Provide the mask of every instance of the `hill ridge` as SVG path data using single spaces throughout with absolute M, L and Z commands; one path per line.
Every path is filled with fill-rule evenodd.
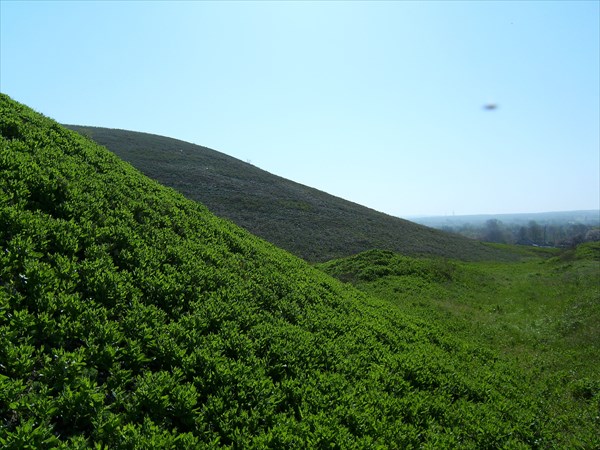
M 321 262 L 358 253 L 375 248 L 380 248 L 414 256 L 423 255 L 453 257 L 466 260 L 514 259 L 512 254 L 463 237 L 447 233 L 392 216 L 278 176 L 215 150 L 175 139 L 152 134 L 115 129 L 66 125 L 71 129 L 86 135 L 127 161 L 152 178 L 183 193 L 186 197 L 204 204 L 217 215 L 228 219 L 251 232 L 311 262 Z

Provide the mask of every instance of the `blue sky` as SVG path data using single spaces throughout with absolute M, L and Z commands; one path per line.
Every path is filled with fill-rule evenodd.
M 216 149 L 278 175 L 396 216 L 534 212 L 600 208 L 600 3 L 596 1 L 467 2 L 208 2 L 0 1 L 0 91 L 63 123 L 128 129 L 166 135 Z M 493 112 L 481 108 L 490 101 L 499 105 Z

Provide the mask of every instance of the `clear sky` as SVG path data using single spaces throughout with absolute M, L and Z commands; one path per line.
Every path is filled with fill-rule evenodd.
M 270 172 L 396 216 L 534 212 L 600 208 L 600 5 L 599 1 L 331 2 L 210 2 L 0 1 L 0 91 L 63 123 L 109 127 L 156 133 L 207 146 L 258 166 Z M 497 110 L 484 110 L 487 103 L 498 104 Z

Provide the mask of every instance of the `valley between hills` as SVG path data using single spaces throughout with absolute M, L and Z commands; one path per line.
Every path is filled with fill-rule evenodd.
M 155 135 L 89 127 L 64 126 L 1 93 L 0 98 L 0 446 L 4 448 L 230 448 L 336 448 L 340 449 L 447 448 L 600 448 L 600 244 L 594 241 L 567 249 L 486 244 L 394 218 L 267 173 L 214 150 Z

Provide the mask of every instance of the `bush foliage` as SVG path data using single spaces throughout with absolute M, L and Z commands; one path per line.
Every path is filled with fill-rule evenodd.
M 463 343 L 433 326 L 405 315 L 396 308 L 341 283 L 287 253 L 212 215 L 206 208 L 149 179 L 100 146 L 3 95 L 0 100 L 0 442 L 3 448 L 376 448 L 509 448 L 542 447 L 553 439 L 544 426 L 544 412 L 527 390 L 527 377 L 489 351 Z

